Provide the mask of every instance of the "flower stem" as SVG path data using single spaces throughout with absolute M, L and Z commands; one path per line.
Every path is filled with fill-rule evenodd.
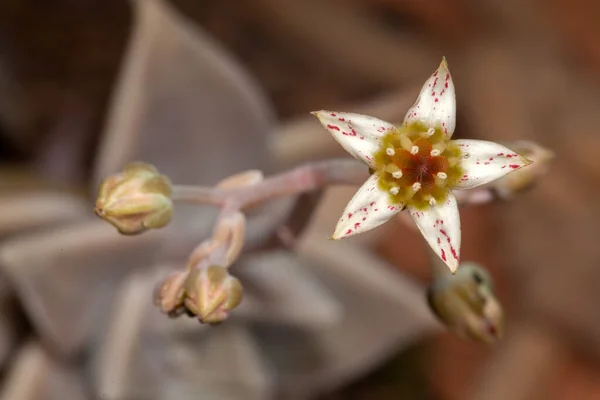
M 334 159 L 310 163 L 269 177 L 254 185 L 227 189 L 200 186 L 174 185 L 172 197 L 173 201 L 213 205 L 222 207 L 226 205 L 233 208 L 240 209 L 254 203 L 264 202 L 282 196 L 295 195 L 315 190 L 334 184 L 361 185 L 368 176 L 368 170 L 363 164 L 355 160 L 347 159 Z

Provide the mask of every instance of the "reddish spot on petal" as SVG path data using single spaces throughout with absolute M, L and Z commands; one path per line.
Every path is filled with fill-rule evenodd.
M 451 74 L 447 73 L 446 74 L 445 80 L 448 81 L 450 79 L 450 75 Z
M 509 165 L 510 168 L 515 169 L 520 168 L 520 165 L 518 165 L 512 164 L 514 165 Z
M 445 88 L 448 88 L 448 82 L 445 83 Z
M 337 115 L 335 113 L 331 113 L 331 116 L 335 117 Z
M 334 125 L 329 124 L 328 123 L 327 128 L 335 130 L 340 131 L 340 128 L 339 127 Z
M 454 258 L 457 260 L 458 260 L 458 256 L 455 250 L 451 245 L 450 248 L 450 249 Z
M 370 204 L 371 208 L 375 203 L 376 202 L 371 202 Z
M 504 156 L 504 153 L 498 153 L 497 156 Z
M 435 96 L 436 92 L 434 90 L 432 93 L 432 96 Z
M 355 229 L 359 227 L 360 225 L 360 223 L 358 222 L 354 224 L 354 227 Z
M 345 120 L 346 119 L 341 117 L 337 119 L 340 120 L 338 121 L 344 122 Z
M 362 221 L 365 221 L 366 219 L 366 217 L 364 217 L 363 216 Z
M 353 213 L 348 213 L 347 217 L 350 218 L 353 216 Z
M 441 259 L 442 257 L 443 261 L 447 261 L 446 255 L 444 250 L 442 248 L 441 250 Z
M 346 235 L 350 235 L 352 232 L 351 228 L 350 230 L 349 228 L 348 231 L 344 234 Z
M 438 97 L 437 99 L 436 97 L 434 101 L 437 103 L 439 101 Z

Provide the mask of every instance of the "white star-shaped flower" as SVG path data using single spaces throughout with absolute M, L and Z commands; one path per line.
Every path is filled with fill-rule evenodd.
M 350 154 L 367 165 L 373 172 L 370 177 L 351 199 L 337 225 L 332 239 L 340 239 L 370 230 L 384 223 L 401 211 L 406 208 L 431 247 L 454 274 L 459 264 L 461 234 L 459 214 L 456 200 L 451 190 L 470 189 L 490 182 L 531 163 L 513 151 L 496 143 L 478 140 L 450 140 L 455 128 L 456 118 L 456 106 L 454 85 L 445 58 L 424 85 L 414 105 L 409 109 L 401 126 L 397 126 L 373 117 L 351 113 L 324 111 L 314 112 L 322 124 Z

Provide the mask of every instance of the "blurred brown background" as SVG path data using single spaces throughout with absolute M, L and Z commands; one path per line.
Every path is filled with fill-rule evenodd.
M 597 243 L 600 148 L 600 1 L 468 0 L 176 0 L 176 7 L 217 39 L 251 73 L 266 92 L 280 120 L 302 116 L 315 109 L 343 109 L 398 91 L 412 98 L 444 54 L 448 60 L 457 88 L 458 113 L 457 136 L 502 141 L 522 139 L 534 140 L 558 154 L 550 174 L 539 186 L 512 202 L 473 207 L 463 211 L 463 259 L 477 261 L 489 268 L 497 283 L 497 292 L 510 317 L 506 340 L 490 349 L 443 333 L 425 339 L 398 355 L 390 354 L 391 361 L 372 374 L 322 399 L 411 398 L 461 399 L 470 398 L 508 399 L 511 393 L 526 393 L 520 398 L 569 399 L 600 399 L 600 314 L 597 310 L 600 290 L 600 251 Z M 129 4 L 120 0 L 3 0 L 0 6 L 0 161 L 11 171 L 33 168 L 46 179 L 62 186 L 85 188 L 91 175 L 112 92 L 126 46 L 132 17 Z M 418 254 L 421 238 L 397 222 L 388 223 L 377 241 L 378 252 L 404 272 L 425 283 L 430 279 L 424 251 Z M 344 156 L 341 148 L 331 154 Z

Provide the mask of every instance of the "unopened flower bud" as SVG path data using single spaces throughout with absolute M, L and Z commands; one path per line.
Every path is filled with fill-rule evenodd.
M 188 271 L 181 271 L 179 272 L 174 272 L 166 278 L 155 288 L 154 295 L 154 304 L 159 307 L 161 311 L 170 315 L 171 316 L 179 316 L 185 312 L 184 302 L 185 298 L 185 283 L 188 276 Z
M 108 177 L 101 183 L 95 209 L 96 214 L 110 223 L 118 229 L 120 233 L 128 235 L 138 234 L 153 228 L 162 228 L 170 222 L 173 212 L 173 205 L 170 197 L 172 192 L 171 184 L 168 178 L 160 173 L 151 165 L 139 162 L 128 164 L 122 172 Z
M 495 342 L 501 338 L 503 333 L 504 317 L 502 307 L 493 293 L 493 285 L 490 275 L 481 267 L 473 263 L 463 263 L 454 275 L 448 274 L 438 277 L 428 289 L 427 297 L 430 307 L 440 321 L 446 325 L 449 330 L 461 337 L 489 344 Z
M 220 266 L 213 265 L 205 268 L 192 270 L 186 282 L 186 290 L 187 298 L 185 304 L 198 317 L 201 322 L 213 324 L 222 322 L 228 318 L 229 312 L 239 305 L 242 299 L 243 288 L 239 280 L 230 275 L 227 268 Z
M 554 157 L 553 152 L 531 141 L 515 141 L 517 142 L 507 143 L 507 146 L 526 159 L 534 162 L 526 168 L 519 169 L 511 173 L 504 176 L 491 184 L 498 194 L 501 199 L 509 199 L 516 194 L 532 188 L 540 179 L 549 172 L 550 164 Z

